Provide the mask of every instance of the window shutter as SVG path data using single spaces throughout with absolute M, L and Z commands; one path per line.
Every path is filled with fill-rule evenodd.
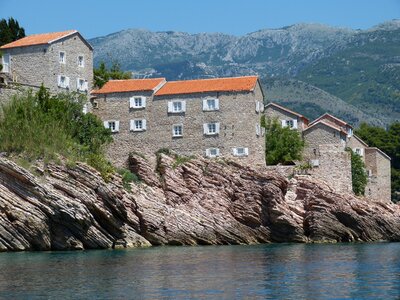
M 210 157 L 210 149 L 206 149 L 205 153 L 206 157 Z M 204 103 L 204 102 L 203 101 L 203 103 Z
M 82 114 L 87 114 L 88 112 L 88 104 L 84 104 L 83 107 L 82 112 L 84 113 Z
M 84 85 L 84 90 L 87 91 L 88 91 L 88 82 L 89 81 L 85 80 Z
M 134 120 L 130 120 L 130 131 L 134 131 Z
M 182 111 L 185 112 L 186 110 L 186 101 L 183 101 L 181 102 L 182 106 Z
M 146 107 L 146 97 L 142 97 L 142 107 Z
M 142 129 L 145 130 L 147 129 L 147 123 L 146 119 L 143 119 L 142 122 Z
M 77 84 L 76 82 L 77 90 L 81 90 L 81 88 L 79 84 L 80 79 L 78 77 L 77 80 Z
M 256 124 L 256 135 L 259 136 L 260 136 L 260 132 L 261 134 L 260 129 L 260 125 L 258 124 Z
M 265 134 L 265 128 L 263 127 L 261 127 L 261 135 L 264 136 Z
M 259 101 L 256 101 L 256 112 L 259 112 L 260 110 L 260 105 Z
M 218 147 L 216 150 L 216 156 L 219 156 L 220 155 L 220 151 Z
M 265 108 L 264 103 L 263 101 L 260 101 L 260 106 L 261 110 L 259 111 L 264 112 Z
M 362 156 L 363 158 L 364 154 L 364 149 L 362 148 L 360 148 L 360 156 Z
M 203 132 L 204 134 L 208 134 L 208 125 L 209 124 L 205 123 L 203 125 Z
M 69 77 L 65 77 L 65 87 L 69 87 L 70 79 Z
M 134 97 L 130 97 L 129 102 L 129 106 L 130 108 L 134 108 L 135 104 L 135 102 Z
M 217 97 L 215 100 L 215 109 L 218 110 L 219 110 L 219 100 Z
M 105 128 L 109 129 L 107 128 L 109 128 L 109 124 L 108 121 L 104 121 L 103 123 Z
M 203 101 L 203 111 L 204 111 L 208 110 L 207 103 L 207 99 L 203 99 L 202 103 Z
M 115 132 L 119 132 L 119 121 L 115 121 Z
M 244 148 L 244 152 L 247 157 L 249 154 L 249 149 L 248 148 Z
M 298 123 L 297 119 L 293 119 L 293 128 L 296 129 L 298 128 Z
M 235 156 L 237 156 L 237 148 L 232 148 L 232 154 Z
M 220 123 L 218 123 L 220 122 L 216 123 L 216 133 L 219 133 L 220 131 Z
M 61 84 L 61 75 L 58 75 L 57 78 L 58 85 L 60 88 Z
M 287 120 L 281 120 L 282 128 L 286 127 L 287 126 L 286 121 Z
M 168 112 L 173 112 L 173 103 L 174 102 L 170 101 L 168 103 Z

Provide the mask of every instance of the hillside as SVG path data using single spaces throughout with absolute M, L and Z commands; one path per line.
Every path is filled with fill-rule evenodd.
M 118 60 L 123 70 L 132 71 L 135 77 L 147 77 L 164 76 L 169 80 L 259 74 L 262 78 L 287 80 L 297 79 L 315 86 L 335 96 L 324 94 L 333 103 L 329 104 L 313 103 L 324 110 L 326 106 L 332 107 L 330 112 L 343 116 L 342 108 L 346 109 L 342 101 L 355 106 L 365 113 L 352 118 L 359 120 L 370 120 L 375 124 L 385 125 L 399 119 L 400 99 L 399 80 L 400 21 L 394 20 L 377 26 L 368 30 L 355 30 L 331 27 L 318 24 L 298 24 L 278 29 L 263 29 L 240 37 L 219 33 L 205 33 L 193 34 L 169 31 L 163 32 L 153 32 L 142 29 L 129 29 L 90 40 L 95 49 L 94 56 L 95 66 L 103 60 L 108 64 Z M 315 88 L 309 85 L 310 89 L 301 87 L 301 96 L 298 101 L 303 103 L 315 98 Z M 287 97 L 291 94 L 282 95 L 274 93 L 274 97 Z

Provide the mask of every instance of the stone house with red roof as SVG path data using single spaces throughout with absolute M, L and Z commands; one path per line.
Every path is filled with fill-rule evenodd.
M 38 89 L 42 84 L 52 92 L 69 92 L 74 91 L 88 95 L 92 88 L 93 80 L 93 48 L 81 35 L 77 30 L 70 30 L 68 31 L 40 34 L 31 35 L 0 47 L 2 54 L 2 62 L 3 68 L 0 74 L 1 85 L 0 88 L 0 102 L 9 98 L 10 89 L 17 87 L 22 87 Z
M 265 107 L 265 115 L 267 118 L 274 119 L 276 118 L 281 123 L 282 127 L 288 127 L 302 131 L 307 128 L 309 121 L 306 117 L 300 114 L 282 106 L 276 103 L 270 102 Z
M 129 153 L 133 151 L 152 154 L 162 148 L 167 148 L 175 151 L 183 155 L 198 155 L 208 157 L 224 157 L 258 167 L 265 166 L 264 149 L 264 140 L 260 124 L 260 120 L 263 109 L 263 92 L 258 77 L 254 76 L 244 77 L 190 80 L 166 82 L 164 78 L 152 79 L 135 79 L 119 81 L 113 80 L 105 84 L 103 88 L 92 93 L 96 98 L 93 102 L 93 112 L 105 122 L 105 126 L 111 129 L 114 133 L 114 144 L 109 149 L 109 157 L 116 164 L 120 166 L 126 165 Z

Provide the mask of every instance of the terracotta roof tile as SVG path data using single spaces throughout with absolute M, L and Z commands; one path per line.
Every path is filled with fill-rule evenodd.
M 327 122 L 323 120 L 318 120 L 320 121 L 315 121 L 308 127 L 304 130 L 304 132 L 309 130 L 313 127 L 319 124 L 322 124 L 335 130 L 340 132 L 344 134 L 346 134 L 348 133 L 341 128 L 335 125 L 330 122 Z
M 214 92 L 242 91 L 251 91 L 255 88 L 258 78 L 257 76 L 248 76 L 244 77 L 219 78 L 213 79 L 204 79 L 167 82 L 164 86 L 157 91 L 155 95 L 159 96 L 164 95 L 189 94 L 193 93 Z
M 310 123 L 310 125 L 324 119 L 326 119 L 330 120 L 338 125 L 343 126 L 348 126 L 352 128 L 352 126 L 344 121 L 334 116 L 327 113 L 324 114 L 315 120 Z
M 165 82 L 165 78 L 152 78 L 150 79 L 139 79 L 117 80 L 111 80 L 106 83 L 101 89 L 92 91 L 92 94 L 103 94 L 123 92 L 149 91 L 154 91 L 158 87 Z
M 48 44 L 54 41 L 74 33 L 78 31 L 74 30 L 68 30 L 70 31 L 57 32 L 40 34 L 30 35 L 10 43 L 4 45 L 0 47 L 0 49 L 6 49 L 18 47 L 23 47 L 35 45 Z

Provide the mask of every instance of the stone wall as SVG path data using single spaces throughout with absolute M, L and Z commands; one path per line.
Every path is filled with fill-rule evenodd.
M 27 86 L 19 85 L 10 84 L 12 85 L 6 86 L 0 86 L 0 105 L 8 103 L 12 98 L 13 96 L 20 95 L 25 91 L 27 90 L 31 90 L 34 92 L 38 91 L 38 88 Z
M 319 161 L 319 166 L 313 167 L 310 171 L 311 175 L 316 178 L 324 181 L 332 188 L 337 192 L 353 193 L 352 192 L 351 159 L 351 156 L 349 152 L 344 150 L 343 146 L 339 144 L 320 144 L 318 150 L 319 148 L 318 156 L 316 157 Z
M 41 45 L 25 47 L 20 47 L 2 50 L 5 53 L 9 53 L 11 57 L 10 67 L 11 69 L 10 75 L 15 82 L 38 87 L 43 83 L 45 87 L 49 88 L 51 92 L 77 91 L 77 78 L 88 80 L 88 90 L 92 90 L 93 80 L 93 58 L 92 51 L 84 42 L 78 33 L 72 35 L 59 40 L 50 45 Z M 67 90 L 58 87 L 58 75 L 64 75 L 70 77 L 70 88 Z M 63 50 L 66 54 L 66 63 L 62 65 L 59 61 L 59 52 Z M 83 68 L 78 66 L 78 55 L 83 55 L 85 64 Z
M 373 201 L 391 202 L 391 172 L 390 168 L 391 166 L 390 159 L 383 154 L 379 149 L 371 147 L 365 149 L 365 160 L 366 168 L 369 173 L 368 182 L 365 191 L 365 196 Z
M 262 94 L 258 84 L 254 92 L 238 93 L 200 93 L 184 95 L 164 96 L 158 96 L 152 97 L 150 93 L 120 93 L 97 97 L 99 108 L 92 111 L 103 120 L 120 120 L 120 132 L 114 134 L 114 143 L 108 148 L 108 155 L 115 164 L 119 166 L 126 165 L 129 152 L 134 151 L 145 153 L 152 153 L 162 148 L 169 148 L 183 155 L 195 155 L 204 156 L 207 148 L 219 148 L 221 157 L 257 167 L 265 166 L 264 151 L 264 137 L 256 134 L 256 125 L 260 123 L 261 113 L 255 113 L 256 101 L 262 101 Z M 134 95 L 147 96 L 146 108 L 138 110 L 129 110 L 129 97 Z M 177 114 L 168 114 L 168 103 L 172 100 L 186 100 L 186 112 Z M 219 99 L 219 111 L 202 111 L 202 100 L 209 97 L 215 97 Z M 129 127 L 129 121 L 136 118 L 147 120 L 147 130 L 140 132 L 130 132 Z M 213 136 L 207 136 L 203 134 L 203 124 L 210 122 L 220 122 L 220 134 Z M 235 157 L 232 153 L 233 147 L 245 147 L 249 149 L 249 155 L 245 157 Z M 174 138 L 172 134 L 172 128 L 174 124 L 183 124 L 183 136 Z

